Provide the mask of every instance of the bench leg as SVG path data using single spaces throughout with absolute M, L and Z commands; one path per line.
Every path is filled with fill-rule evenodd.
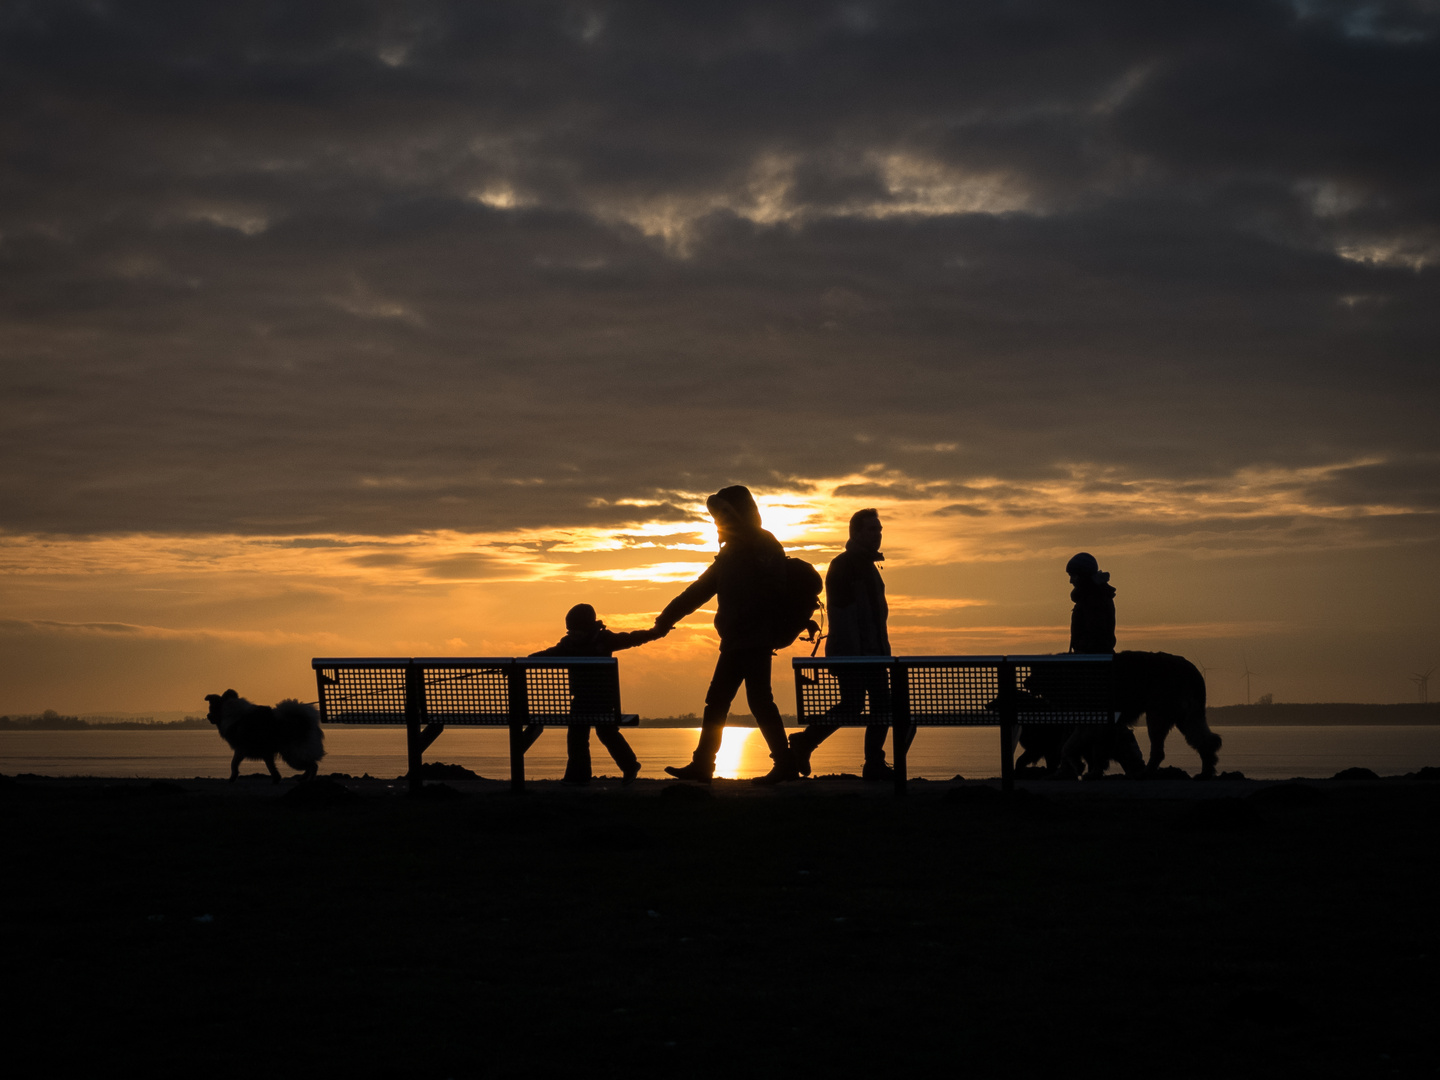
M 524 763 L 525 741 L 522 723 L 511 722 L 509 729 L 509 738 L 511 769 L 511 780 L 512 792 L 519 793 L 524 792 Z
M 433 743 L 444 730 L 444 723 L 433 723 L 428 725 L 419 733 L 418 737 L 419 747 L 422 752 L 430 747 Z
M 1002 791 L 1007 793 L 1014 792 L 1014 724 L 1007 720 L 1002 720 L 1000 727 L 1001 739 L 1001 769 Z
M 422 786 L 421 769 L 423 754 L 422 736 L 417 723 L 407 718 L 406 732 L 408 767 L 408 786 L 411 793 L 419 791 Z

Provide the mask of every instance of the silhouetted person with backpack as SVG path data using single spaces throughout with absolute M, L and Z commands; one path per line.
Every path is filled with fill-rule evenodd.
M 690 765 L 665 768 L 666 772 L 680 779 L 710 782 L 731 703 L 743 682 L 749 706 L 775 764 L 767 775 L 755 778 L 755 783 L 772 784 L 800 778 L 771 688 L 771 661 L 776 639 L 776 609 L 782 603 L 786 560 L 783 548 L 772 534 L 763 529 L 760 512 L 748 487 L 735 485 L 710 496 L 706 503 L 719 532 L 721 550 L 710 567 L 666 607 L 656 620 L 656 629 L 667 632 L 681 619 L 715 597 L 718 604 L 714 624 L 720 638 L 720 655 L 707 693 L 699 741 Z
M 664 636 L 664 631 L 657 629 L 617 632 L 611 631 L 599 620 L 593 607 L 584 603 L 573 606 L 566 616 L 566 634 L 556 645 L 529 655 L 536 657 L 610 657 L 616 651 L 639 646 Z M 588 672 L 574 668 L 570 674 L 572 718 L 567 727 L 567 766 L 562 780 L 567 783 L 586 784 L 593 778 L 590 748 L 590 716 L 606 711 L 604 703 L 609 700 L 609 689 L 606 685 L 587 686 Z M 636 779 L 641 765 L 616 723 L 595 722 L 595 733 L 621 771 L 623 784 L 628 785 Z M 526 748 L 537 739 L 544 725 L 532 724 L 525 730 Z M 608 670 L 602 677 L 609 679 Z
M 830 563 L 825 581 L 829 627 L 825 651 L 827 656 L 892 656 L 887 630 L 888 610 L 883 580 L 877 564 L 885 558 L 880 549 L 883 529 L 877 510 L 870 507 L 856 512 L 849 521 L 849 537 L 844 551 Z M 884 716 L 890 709 L 888 670 L 835 670 L 841 698 L 829 713 L 853 716 L 863 711 L 868 693 L 871 714 Z M 865 729 L 863 779 L 869 781 L 893 780 L 894 772 L 886 760 L 884 745 L 889 723 L 870 723 Z M 810 755 L 841 726 L 818 721 L 789 739 L 801 775 L 810 775 Z

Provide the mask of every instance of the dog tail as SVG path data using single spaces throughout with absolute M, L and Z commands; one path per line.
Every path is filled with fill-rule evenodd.
M 1203 676 L 1193 665 L 1186 661 L 1188 669 L 1186 683 L 1181 693 L 1180 709 L 1181 715 L 1177 724 L 1187 743 L 1200 754 L 1202 762 L 1202 775 L 1213 775 L 1218 762 L 1218 755 L 1223 743 L 1222 737 L 1209 727 L 1206 715 L 1206 688 Z
M 280 735 L 280 756 L 292 769 L 307 770 L 322 760 L 325 756 L 324 737 L 318 712 L 314 707 L 292 699 L 286 699 L 277 704 L 273 709 Z

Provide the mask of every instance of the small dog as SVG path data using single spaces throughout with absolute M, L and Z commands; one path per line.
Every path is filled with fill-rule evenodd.
M 217 726 L 220 735 L 234 751 L 231 767 L 230 782 L 237 780 L 241 762 L 246 758 L 264 760 L 274 783 L 282 781 L 274 760 L 277 753 L 290 768 L 302 770 L 301 780 L 313 779 L 325 752 L 319 714 L 315 708 L 292 699 L 283 700 L 273 707 L 255 705 L 231 690 L 205 696 L 210 708 L 206 719 Z

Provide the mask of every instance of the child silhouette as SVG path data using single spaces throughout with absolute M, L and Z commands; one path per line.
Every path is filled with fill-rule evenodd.
M 566 634 L 555 646 L 530 654 L 536 657 L 611 657 L 615 651 L 636 647 L 664 636 L 669 631 L 655 628 L 628 632 L 615 632 L 606 628 L 591 605 L 582 603 L 572 607 L 565 617 Z M 562 780 L 567 783 L 585 784 L 591 781 L 590 722 L 577 716 L 567 726 L 567 766 Z M 595 734 L 621 770 L 623 783 L 627 785 L 635 780 L 641 765 L 616 723 L 595 723 Z M 586 708 L 586 693 L 580 672 L 572 672 L 572 713 L 583 714 L 593 711 Z M 526 729 L 526 748 L 537 739 L 542 729 L 538 724 Z

